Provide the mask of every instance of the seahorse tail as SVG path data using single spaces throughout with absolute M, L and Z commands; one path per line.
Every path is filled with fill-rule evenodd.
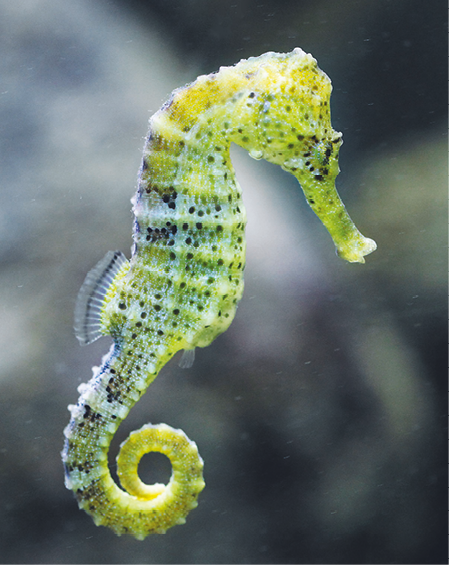
M 65 486 L 73 491 L 80 507 L 90 514 L 96 524 L 109 527 L 118 535 L 129 534 L 140 540 L 153 533 L 163 533 L 172 526 L 184 523 L 188 512 L 197 506 L 197 497 L 205 485 L 202 474 L 203 464 L 196 445 L 180 430 L 176 430 L 164 424 L 143 426 L 140 430 L 134 431 L 121 446 L 117 459 L 117 471 L 123 490 L 114 481 L 108 465 L 108 455 L 112 439 L 121 423 L 157 374 L 157 369 L 148 376 L 140 391 L 121 376 L 126 369 L 118 361 L 119 348 L 113 345 L 110 352 L 104 356 L 101 368 L 94 368 L 93 377 L 88 383 L 79 385 L 80 397 L 77 404 L 68 406 L 71 416 L 70 422 L 64 431 L 66 439 L 62 455 L 65 471 Z M 154 451 L 166 455 L 172 464 L 172 474 L 168 484 L 145 485 L 138 477 L 138 466 L 143 455 Z
M 197 506 L 197 497 L 205 485 L 202 474 L 203 462 L 198 452 L 196 444 L 189 439 L 182 430 L 176 430 L 164 424 L 154 425 L 148 424 L 133 432 L 121 446 L 117 460 L 117 472 L 122 486 L 127 492 L 119 488 L 113 480 L 107 464 L 108 445 L 100 446 L 95 454 L 96 464 L 94 468 L 75 463 L 80 460 L 72 446 L 76 444 L 76 439 L 69 433 L 63 455 L 66 471 L 66 486 L 73 490 L 78 500 L 79 506 L 92 516 L 95 524 L 110 527 L 118 535 L 129 534 L 140 540 L 153 533 L 165 533 L 167 529 L 175 525 L 183 524 L 189 512 Z M 143 455 L 150 452 L 160 452 L 168 457 L 172 465 L 172 475 L 167 485 L 161 484 L 145 485 L 138 476 L 138 465 Z
M 131 433 L 127 440 L 121 444 L 117 460 L 117 472 L 122 486 L 129 495 L 125 500 L 128 506 L 125 516 L 131 513 L 135 515 L 129 519 L 130 525 L 126 528 L 134 530 L 130 532 L 138 539 L 142 539 L 150 533 L 164 533 L 170 527 L 184 523 L 189 512 L 198 505 L 197 499 L 205 484 L 203 477 L 203 461 L 198 452 L 196 444 L 190 440 L 182 430 L 177 430 L 165 424 L 153 425 L 147 424 L 140 429 Z M 172 466 L 172 475 L 167 485 L 161 484 L 146 485 L 140 480 L 137 471 L 141 458 L 148 452 L 158 452 L 168 456 Z

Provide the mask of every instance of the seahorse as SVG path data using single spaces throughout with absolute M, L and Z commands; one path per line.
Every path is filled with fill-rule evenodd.
M 117 535 L 128 533 L 141 540 L 151 533 L 163 533 L 174 525 L 184 523 L 188 512 L 198 505 L 197 498 L 204 486 L 203 463 L 195 444 L 182 432 L 164 424 L 143 426 L 122 444 L 117 460 L 117 472 L 123 490 L 113 481 L 108 465 L 108 450 L 116 429 L 159 372 L 177 351 L 184 350 L 184 365 L 192 364 L 194 348 L 207 346 L 230 326 L 243 292 L 246 211 L 230 159 L 231 141 L 245 148 L 252 157 L 278 164 L 297 178 L 307 200 L 333 238 L 338 255 L 350 262 L 364 262 L 364 256 L 377 249 L 374 241 L 361 235 L 351 220 L 335 188 L 342 135 L 331 128 L 330 111 L 331 82 L 312 56 L 297 48 L 289 54 L 269 53 L 238 62 L 174 91 L 162 108 L 151 119 L 133 204 L 134 219 L 132 256 L 129 262 L 121 252 L 109 252 L 87 276 L 78 296 L 75 312 L 75 333 L 81 344 L 88 344 L 103 335 L 111 335 L 114 343 L 89 382 L 80 386 L 78 404 L 69 406 L 72 418 L 65 430 L 65 444 L 62 454 L 65 470 L 65 485 L 74 491 L 80 507 L 92 516 L 96 524 L 110 527 Z M 140 458 L 149 451 L 163 452 L 172 462 L 172 476 L 167 484 L 145 485 L 137 475 Z

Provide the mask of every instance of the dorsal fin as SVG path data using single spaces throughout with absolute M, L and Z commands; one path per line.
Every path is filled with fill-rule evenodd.
M 128 261 L 123 253 L 119 251 L 109 251 L 88 273 L 79 291 L 75 307 L 74 318 L 74 326 L 75 334 L 81 345 L 86 345 L 94 341 L 103 335 L 101 328 L 101 311 L 104 297 L 110 285 L 117 274 Z

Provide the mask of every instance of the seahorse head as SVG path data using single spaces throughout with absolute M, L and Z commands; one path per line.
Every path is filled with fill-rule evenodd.
M 251 73 L 250 86 L 238 102 L 239 109 L 236 113 L 242 116 L 245 127 L 237 143 L 248 149 L 250 155 L 257 159 L 265 159 L 281 166 L 296 176 L 300 182 L 323 181 L 326 177 L 334 180 L 339 171 L 338 164 L 338 152 L 342 142 L 340 133 L 333 130 L 331 123 L 330 107 L 331 81 L 325 73 L 320 70 L 315 59 L 300 49 L 296 49 L 290 54 L 267 54 L 260 57 L 257 69 Z M 254 58 L 247 61 L 243 61 L 229 71 L 245 75 L 245 67 L 249 65 L 254 69 Z

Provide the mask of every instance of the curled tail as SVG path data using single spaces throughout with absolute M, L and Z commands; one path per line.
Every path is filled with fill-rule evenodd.
M 123 490 L 116 485 L 108 467 L 108 450 L 113 435 L 135 400 L 136 393 L 127 398 L 116 389 L 113 394 L 120 397 L 120 403 L 111 399 L 111 380 L 118 374 L 113 367 L 117 365 L 114 348 L 104 360 L 102 367 L 94 370 L 94 377 L 88 384 L 79 386 L 81 396 L 76 406 L 69 406 L 72 417 L 64 432 L 66 440 L 62 456 L 64 462 L 66 487 L 74 491 L 80 507 L 91 515 L 96 525 L 109 526 L 117 535 L 130 534 L 140 540 L 152 533 L 163 533 L 172 526 L 184 523 L 188 513 L 197 506 L 197 497 L 205 485 L 202 474 L 203 464 L 196 445 L 184 433 L 164 424 L 143 426 L 140 430 L 134 431 L 121 446 L 117 459 L 117 471 Z M 148 452 L 159 452 L 167 456 L 172 466 L 172 475 L 167 485 L 162 484 L 146 485 L 138 477 L 138 466 L 141 458 Z

